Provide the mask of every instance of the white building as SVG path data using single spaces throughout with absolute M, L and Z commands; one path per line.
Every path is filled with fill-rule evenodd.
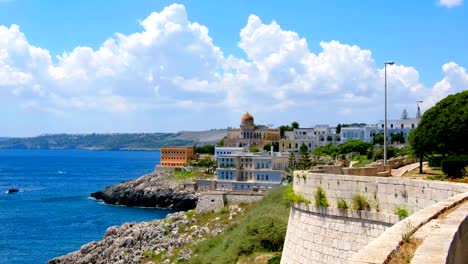
M 229 155 L 231 154 L 245 151 L 244 148 L 240 147 L 215 147 L 215 151 L 214 156 L 216 160 L 220 155 Z
M 312 128 L 299 128 L 292 131 L 285 131 L 284 138 L 280 139 L 279 144 L 279 148 L 280 152 L 285 152 L 298 151 L 303 143 L 308 147 L 309 152 L 312 152 L 315 148 L 329 144 L 335 145 L 335 146 L 341 143 L 341 135 L 336 133 L 336 128 L 325 125 L 318 125 Z
M 274 188 L 280 186 L 282 178 L 282 173 L 281 169 L 284 169 L 287 163 L 287 157 L 279 155 L 273 156 L 263 153 L 245 153 L 235 152 L 235 153 L 218 156 L 217 181 L 217 190 L 234 191 L 259 191 Z
M 341 141 L 345 142 L 350 139 L 360 139 L 366 142 L 372 142 L 375 135 L 384 133 L 384 121 L 379 121 L 379 123 L 374 125 L 369 125 L 362 127 L 343 127 L 340 134 L 341 136 Z M 404 118 L 406 119 L 387 120 L 387 138 L 389 139 L 395 134 L 402 134 L 406 141 L 407 141 L 409 133 L 416 128 L 419 122 L 420 118 Z

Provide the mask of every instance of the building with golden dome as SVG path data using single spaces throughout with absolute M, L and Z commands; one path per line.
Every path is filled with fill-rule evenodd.
M 241 123 L 239 129 L 233 129 L 229 131 L 224 141 L 224 147 L 238 147 L 249 148 L 255 146 L 262 150 L 264 146 L 270 144 L 270 145 L 277 144 L 280 138 L 280 131 L 278 128 L 272 129 L 266 126 L 262 125 L 255 125 L 253 116 L 247 112 L 241 118 Z

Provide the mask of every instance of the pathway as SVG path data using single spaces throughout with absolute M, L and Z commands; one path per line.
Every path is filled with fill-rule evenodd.
M 395 177 L 401 177 L 405 172 L 410 171 L 414 169 L 419 167 L 419 162 L 415 163 L 413 163 L 405 166 L 399 167 L 401 168 L 393 169 L 391 171 L 391 175 Z

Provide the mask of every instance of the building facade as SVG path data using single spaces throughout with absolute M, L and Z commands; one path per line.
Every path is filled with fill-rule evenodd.
M 232 154 L 218 156 L 217 181 L 217 189 L 225 191 L 259 191 L 266 190 L 280 186 L 282 178 L 282 173 L 281 168 L 285 168 L 287 161 L 287 157 L 279 156 L 273 156 L 263 153 L 250 153 L 246 152 L 242 153 L 237 152 Z
M 279 148 L 280 152 L 292 152 L 298 151 L 303 143 L 308 147 L 309 152 L 312 152 L 315 148 L 329 144 L 331 144 L 335 146 L 341 143 L 341 135 L 336 133 L 336 128 L 325 125 L 318 125 L 312 128 L 299 128 L 292 131 L 285 131 L 285 136 L 279 142 Z
M 194 152 L 193 147 L 175 147 L 170 146 L 172 147 L 161 147 L 160 152 L 160 166 L 165 167 L 184 167 L 188 165 L 188 162 L 194 158 Z
M 359 139 L 366 142 L 373 142 L 374 137 L 379 134 L 384 134 L 384 121 L 380 120 L 379 123 L 373 125 L 369 125 L 362 127 L 343 127 L 341 130 L 341 138 L 343 142 L 352 139 Z M 408 142 L 408 137 L 410 132 L 416 128 L 417 128 L 420 118 L 403 118 L 405 119 L 387 120 L 387 138 L 390 139 L 393 135 L 397 134 L 401 134 L 405 138 L 405 142 Z
M 227 155 L 232 154 L 238 152 L 243 152 L 244 150 L 244 148 L 240 147 L 215 147 L 215 151 L 214 156 L 216 160 L 220 155 Z
M 255 125 L 253 116 L 247 113 L 242 116 L 241 121 L 240 128 L 229 131 L 224 141 L 224 147 L 241 147 L 247 149 L 256 146 L 261 150 L 266 145 L 276 143 L 280 140 L 280 130 L 276 128 L 277 129 L 272 129 L 262 125 Z

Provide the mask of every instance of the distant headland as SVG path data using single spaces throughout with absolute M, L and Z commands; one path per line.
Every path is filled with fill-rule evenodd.
M 0 149 L 71 149 L 94 150 L 157 150 L 161 147 L 170 145 L 174 146 L 189 145 L 198 145 L 215 144 L 227 135 L 228 129 L 213 129 L 206 131 L 183 131 L 175 133 L 123 133 L 101 134 L 94 133 L 90 134 L 49 134 L 26 138 L 6 138 L 0 141 Z

